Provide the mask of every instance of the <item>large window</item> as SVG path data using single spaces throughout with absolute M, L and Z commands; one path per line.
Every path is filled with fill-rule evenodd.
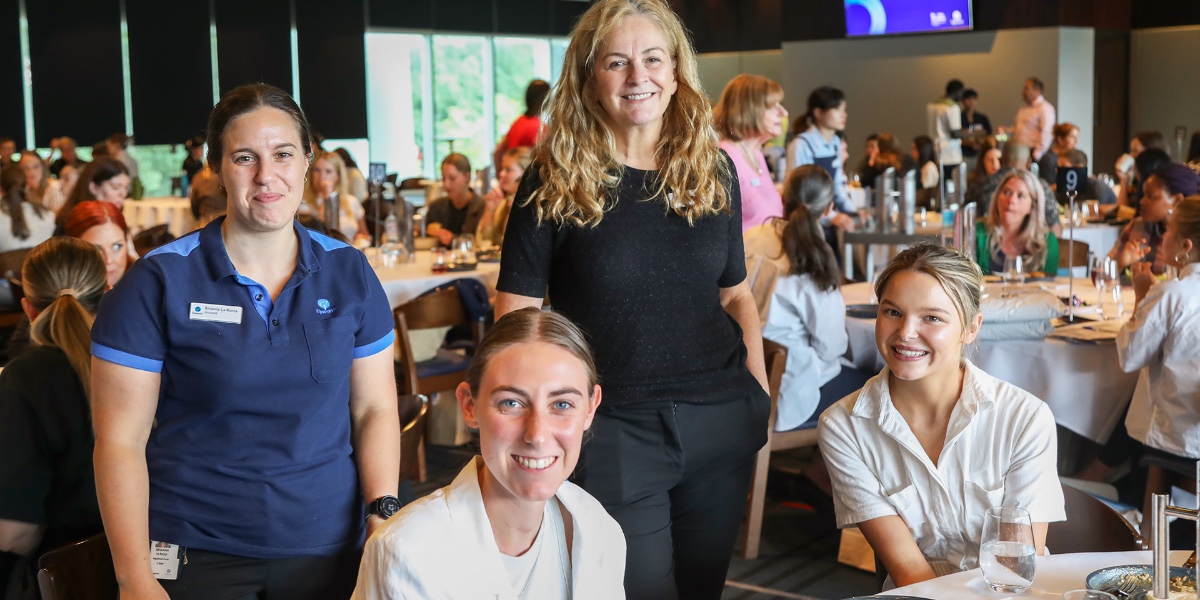
M 516 117 L 524 112 L 524 91 L 534 77 L 555 82 L 567 41 L 561 38 L 501 37 L 474 35 L 429 35 L 410 33 L 371 32 L 367 34 L 368 118 L 371 160 L 387 163 L 389 172 L 396 172 L 401 177 L 440 177 L 439 163 L 451 151 L 465 154 L 477 170 L 492 164 L 492 150 Z
M 550 79 L 550 43 L 546 39 L 524 38 L 499 38 L 493 38 L 495 83 L 495 139 L 498 140 L 505 135 L 511 123 L 525 111 L 524 95 L 530 81 L 534 79 Z

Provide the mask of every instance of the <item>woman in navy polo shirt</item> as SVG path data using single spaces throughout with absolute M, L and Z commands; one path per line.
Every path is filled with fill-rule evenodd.
M 388 301 L 364 256 L 357 250 L 299 227 L 293 219 L 300 203 L 311 150 L 309 127 L 301 110 L 283 90 L 260 84 L 233 89 L 215 107 L 208 124 L 209 165 L 229 195 L 228 216 L 147 255 L 104 297 L 93 331 L 93 390 L 97 492 L 123 598 L 347 598 L 353 589 L 363 538 L 395 510 L 400 438 L 390 353 L 394 334 Z

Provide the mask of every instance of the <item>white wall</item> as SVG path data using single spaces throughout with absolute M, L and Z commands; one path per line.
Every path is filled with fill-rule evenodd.
M 782 75 L 782 50 L 721 53 L 713 53 L 697 55 L 698 71 L 703 89 L 715 105 L 727 83 L 739 74 L 761 75 L 780 83 Z
M 1020 95 L 1024 80 L 1033 75 L 1045 82 L 1045 97 L 1059 109 L 1059 119 L 1078 123 L 1087 132 L 1081 136 L 1080 148 L 1091 155 L 1090 125 L 1093 121 L 1092 63 L 1094 55 L 1093 30 L 1077 28 L 1040 28 L 882 38 L 784 42 L 782 50 L 783 69 L 780 81 L 786 93 L 785 104 L 793 116 L 803 114 L 808 93 L 815 87 L 830 84 L 847 93 L 849 117 L 847 132 L 853 164 L 860 159 L 866 135 L 890 130 L 907 152 L 915 135 L 927 134 L 925 104 L 943 95 L 946 82 L 955 77 L 980 93 L 979 110 L 989 116 L 994 126 L 1011 126 L 1022 101 Z M 1089 85 L 1078 84 L 1085 76 Z
M 1146 130 L 1159 130 L 1166 136 L 1169 150 L 1175 158 L 1179 159 L 1173 137 L 1176 126 L 1184 126 L 1189 130 L 1182 149 L 1186 153 L 1191 132 L 1200 128 L 1200 52 L 1200 26 L 1171 28 L 1132 31 L 1130 58 L 1130 135 Z

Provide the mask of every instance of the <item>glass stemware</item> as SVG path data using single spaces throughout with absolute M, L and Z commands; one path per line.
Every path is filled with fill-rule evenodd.
M 1024 509 L 1013 507 L 990 507 L 985 515 L 979 558 L 980 565 L 986 582 L 993 591 L 1011 594 L 1021 594 L 1030 587 L 1035 573 L 1035 548 L 1030 514 Z
M 1023 284 L 1025 277 L 1025 259 L 1021 256 L 1005 257 L 1003 269 L 1001 276 L 1004 284 L 1002 293 L 1002 297 L 1009 297 L 1008 286 L 1011 283 Z

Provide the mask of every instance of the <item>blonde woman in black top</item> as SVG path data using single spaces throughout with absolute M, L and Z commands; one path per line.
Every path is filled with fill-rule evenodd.
M 579 325 L 591 340 L 606 397 L 596 416 L 595 436 L 585 444 L 576 479 L 621 525 L 628 544 L 625 585 L 629 599 L 719 598 L 745 504 L 755 453 L 766 441 L 768 409 L 758 312 L 745 279 L 739 186 L 729 157 L 718 150 L 710 104 L 701 90 L 693 51 L 679 21 L 664 0 L 600 0 L 585 13 L 574 30 L 548 113 L 548 124 L 515 201 L 504 242 L 496 315 L 541 304 L 548 291 L 552 305 Z

